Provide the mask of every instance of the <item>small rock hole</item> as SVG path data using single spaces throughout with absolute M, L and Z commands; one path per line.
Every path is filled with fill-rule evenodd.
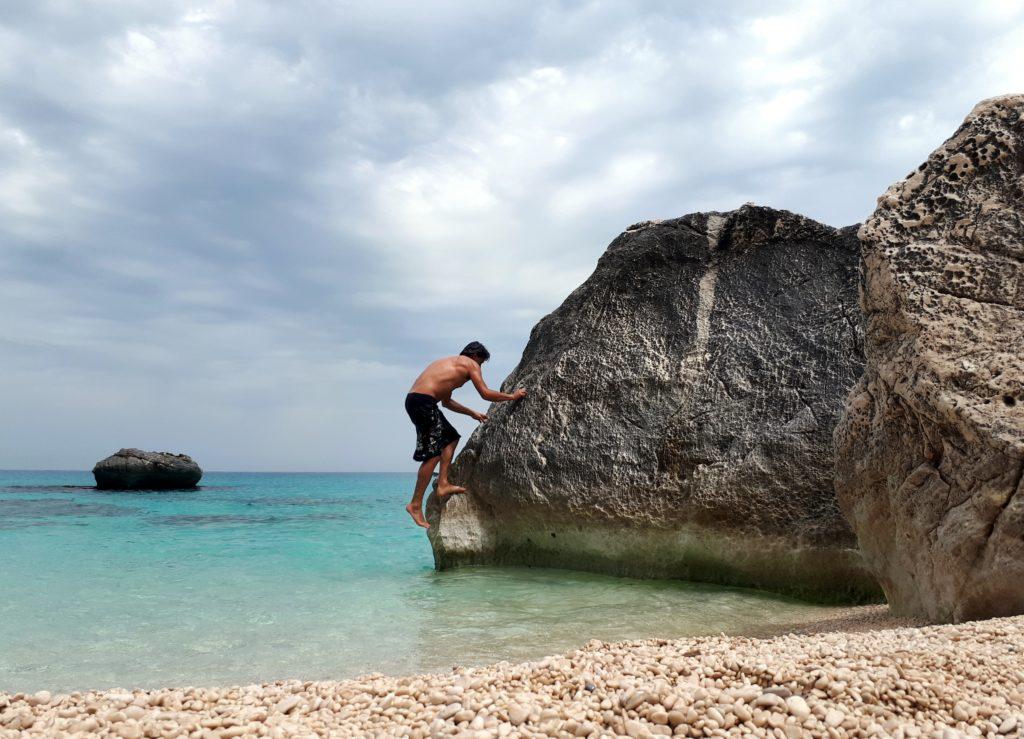
M 1005 405 L 1009 407 L 1013 407 L 1016 403 L 1016 399 L 1010 395 L 1004 395 L 1002 399 Z
M 556 538 L 556 534 L 555 532 L 551 532 L 551 538 Z

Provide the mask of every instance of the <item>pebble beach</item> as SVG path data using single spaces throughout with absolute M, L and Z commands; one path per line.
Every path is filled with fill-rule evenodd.
M 453 736 L 471 738 L 526 736 L 574 737 L 751 736 L 779 738 L 882 736 L 945 739 L 970 736 L 1021 736 L 1024 731 L 1024 616 L 943 626 L 901 626 L 880 606 L 846 610 L 835 618 L 766 637 L 724 636 L 611 644 L 593 641 L 577 651 L 521 664 L 500 663 L 477 669 L 454 668 L 450 674 L 392 677 L 373 675 L 349 681 L 288 681 L 232 688 L 187 688 L 69 693 L 0 694 L 0 736 L 143 737 L 274 737 Z

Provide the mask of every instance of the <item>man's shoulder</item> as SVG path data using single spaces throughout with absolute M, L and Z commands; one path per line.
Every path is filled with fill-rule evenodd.
M 454 366 L 468 373 L 471 373 L 473 369 L 478 365 L 470 358 L 463 355 L 457 355 L 449 358 L 452 360 Z
M 430 367 L 442 371 L 449 371 L 453 368 L 466 368 L 465 360 L 469 358 L 459 355 L 441 357 L 431 362 Z
M 429 366 L 435 366 L 440 367 L 446 365 L 461 365 L 461 361 L 467 358 L 458 354 L 453 356 L 447 356 L 441 357 L 432 361 Z

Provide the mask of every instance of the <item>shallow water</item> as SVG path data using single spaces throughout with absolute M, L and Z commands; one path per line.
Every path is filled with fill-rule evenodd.
M 519 568 L 477 568 L 435 573 L 428 542 L 403 511 L 414 477 L 406 474 L 292 474 L 208 473 L 197 491 L 136 493 L 96 491 L 89 472 L 0 472 L 0 691 L 239 684 L 287 678 L 336 679 L 372 672 L 403 673 L 450 670 L 451 666 L 531 659 L 577 647 L 590 639 L 617 640 L 741 631 L 812 617 L 824 608 L 754 591 L 674 582 L 629 580 L 568 571 Z

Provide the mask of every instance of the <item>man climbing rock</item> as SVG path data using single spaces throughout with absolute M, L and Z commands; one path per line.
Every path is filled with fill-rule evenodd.
M 481 366 L 491 355 L 481 343 L 475 341 L 468 344 L 459 355 L 439 359 L 428 365 L 415 381 L 406 397 L 405 408 L 416 429 L 417 439 L 413 460 L 421 462 L 412 500 L 405 508 L 418 526 L 429 528 L 422 511 L 423 496 L 436 466 L 440 462 L 437 491 L 440 498 L 465 492 L 465 488 L 449 483 L 448 472 L 460 435 L 444 416 L 438 406 L 438 402 L 449 410 L 469 416 L 480 422 L 487 421 L 487 416 L 462 405 L 451 398 L 452 391 L 471 380 L 482 399 L 493 402 L 514 401 L 526 396 L 526 389 L 519 389 L 511 394 L 495 391 L 488 388 L 482 377 Z

